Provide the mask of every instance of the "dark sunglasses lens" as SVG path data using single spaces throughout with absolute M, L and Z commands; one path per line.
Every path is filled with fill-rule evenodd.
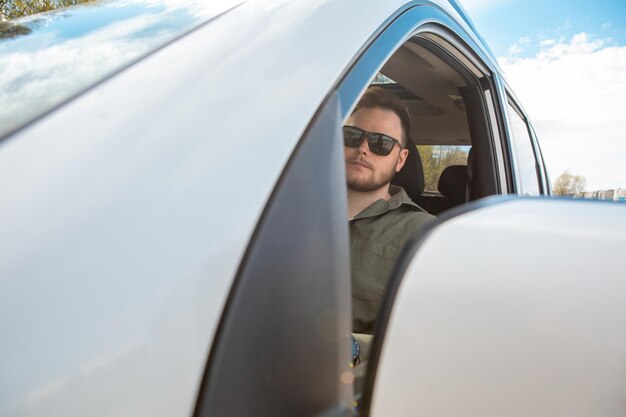
M 375 154 L 383 156 L 389 155 L 393 148 L 395 143 L 394 140 L 384 135 L 378 134 L 372 134 L 369 138 L 369 142 L 368 142 L 370 150 Z
M 344 142 L 344 146 L 354 148 L 358 147 L 361 143 L 363 138 L 363 132 L 357 129 L 350 127 L 343 127 Z

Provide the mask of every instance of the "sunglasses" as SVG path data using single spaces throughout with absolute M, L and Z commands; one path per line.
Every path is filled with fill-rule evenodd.
M 403 148 L 400 141 L 389 136 L 380 133 L 370 132 L 364 130 L 353 126 L 343 126 L 344 145 L 345 147 L 356 148 L 360 146 L 364 138 L 367 138 L 369 150 L 374 154 L 382 156 L 386 156 L 390 154 L 395 144 L 398 144 L 401 150 Z

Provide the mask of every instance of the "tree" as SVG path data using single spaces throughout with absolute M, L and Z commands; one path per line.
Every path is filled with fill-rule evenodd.
M 425 191 L 430 191 L 437 192 L 439 178 L 443 170 L 450 165 L 467 165 L 468 152 L 467 147 L 419 145 L 417 147 L 421 158 L 424 172 L 425 186 Z
M 553 191 L 555 195 L 560 196 L 573 196 L 582 192 L 583 192 L 586 184 L 586 177 L 578 175 L 573 175 L 566 169 L 555 181 L 553 187 Z
M 85 3 L 88 3 L 94 0 L 0 0 L 0 21 L 7 21 L 25 16 L 43 12 Z

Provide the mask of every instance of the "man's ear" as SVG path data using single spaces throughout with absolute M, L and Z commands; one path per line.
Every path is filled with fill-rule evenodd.
M 409 152 L 408 149 L 402 149 L 399 154 L 398 161 L 397 159 L 396 167 L 395 171 L 398 172 L 401 170 L 405 163 Z

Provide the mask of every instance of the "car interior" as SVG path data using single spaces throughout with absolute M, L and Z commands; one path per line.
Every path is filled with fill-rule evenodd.
M 489 97 L 487 76 L 471 66 L 471 62 L 464 62 L 451 54 L 449 44 L 431 35 L 414 37 L 398 49 L 385 64 L 372 83 L 393 93 L 406 103 L 411 119 L 410 138 L 416 146 L 409 146 L 409 155 L 406 165 L 394 178 L 393 184 L 401 186 L 414 201 L 428 212 L 435 215 L 481 197 L 498 193 L 495 166 L 485 101 Z
M 428 212 L 436 216 L 480 198 L 501 193 L 498 175 L 504 174 L 497 172 L 494 147 L 498 145 L 490 124 L 494 118 L 490 76 L 486 71 L 479 68 L 461 53 L 462 45 L 453 45 L 438 35 L 427 33 L 413 37 L 392 54 L 370 85 L 383 88 L 400 98 L 407 106 L 411 123 L 409 153 L 405 165 L 392 180 L 392 184 L 403 187 L 411 199 Z M 361 381 L 355 385 L 356 400 L 360 403 L 362 390 Z

